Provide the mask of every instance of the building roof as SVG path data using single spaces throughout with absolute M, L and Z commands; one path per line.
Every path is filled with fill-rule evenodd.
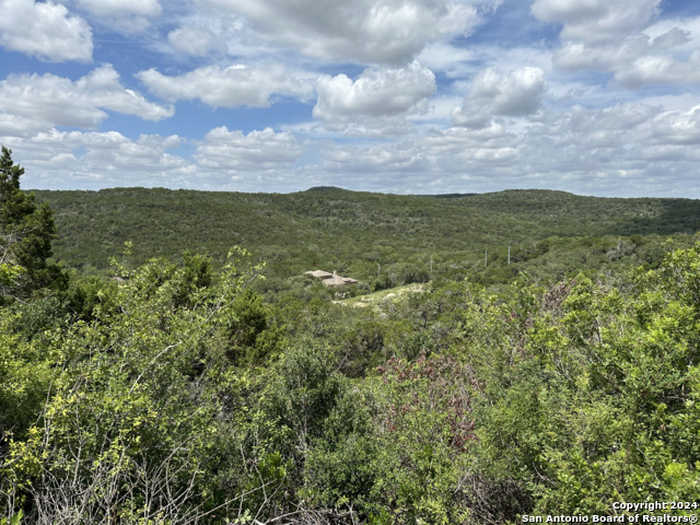
M 331 273 L 322 270 L 306 271 L 305 275 L 320 279 L 323 284 L 328 287 L 335 287 L 342 286 L 348 284 L 356 284 L 358 281 L 354 279 L 347 277 L 338 276 L 335 272 Z
M 345 278 L 335 275 L 330 278 L 322 280 L 322 284 L 328 287 L 333 287 L 342 286 L 348 284 L 350 284 L 344 279 Z
M 328 279 L 333 277 L 333 274 L 330 273 L 322 270 L 316 270 L 312 271 L 308 271 L 304 274 L 315 278 L 324 279 Z

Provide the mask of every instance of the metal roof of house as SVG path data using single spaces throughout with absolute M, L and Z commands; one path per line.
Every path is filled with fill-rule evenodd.
M 315 270 L 313 271 L 309 271 L 305 272 L 305 275 L 307 275 L 311 276 L 315 278 L 324 279 L 332 278 L 334 274 L 321 270 Z
M 356 284 L 358 281 L 354 279 L 337 275 L 335 272 L 331 273 L 322 270 L 306 271 L 305 275 L 320 279 L 324 285 L 329 287 L 336 286 L 342 286 L 348 284 Z
M 322 280 L 322 284 L 328 287 L 342 286 L 346 284 L 349 284 L 343 277 L 335 275 L 330 278 Z

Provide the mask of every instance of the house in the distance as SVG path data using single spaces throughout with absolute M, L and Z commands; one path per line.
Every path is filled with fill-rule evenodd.
M 305 272 L 305 275 L 322 280 L 328 279 L 333 277 L 333 274 L 322 270 L 315 270 L 313 271 L 309 271 Z
M 358 281 L 352 278 L 339 276 L 336 272 L 330 273 L 322 270 L 306 271 L 305 275 L 321 280 L 322 284 L 327 287 L 340 287 L 342 286 L 356 284 Z

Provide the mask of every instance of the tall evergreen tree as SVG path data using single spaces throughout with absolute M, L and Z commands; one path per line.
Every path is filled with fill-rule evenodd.
M 51 210 L 46 204 L 38 204 L 33 194 L 20 190 L 20 178 L 24 173 L 24 169 L 13 162 L 10 150 L 3 146 L 0 157 L 0 256 L 5 267 L 6 276 L 10 275 L 8 268 L 13 268 L 11 282 L 6 282 L 4 287 L 0 289 L 1 294 L 21 297 L 29 295 L 32 291 L 56 282 L 62 274 L 57 266 L 47 262 L 52 255 L 51 242 L 55 235 L 56 231 Z

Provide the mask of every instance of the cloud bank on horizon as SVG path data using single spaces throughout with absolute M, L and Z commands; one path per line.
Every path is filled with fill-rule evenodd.
M 94 189 L 117 186 L 136 186 L 245 191 L 295 191 L 318 185 L 398 193 L 484 192 L 512 188 L 548 188 L 601 196 L 667 196 L 700 198 L 700 4 L 693 0 L 329 0 L 47 0 L 0 0 L 0 141 L 26 169 L 25 188 Z

